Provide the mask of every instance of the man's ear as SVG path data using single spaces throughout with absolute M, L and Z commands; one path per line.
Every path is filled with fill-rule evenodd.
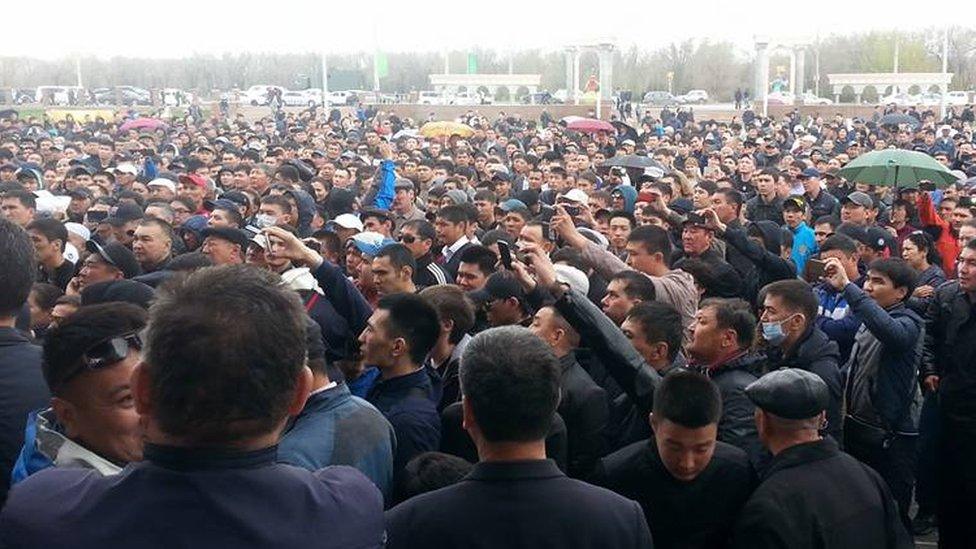
M 58 422 L 64 429 L 65 433 L 68 438 L 73 438 L 77 436 L 77 430 L 75 429 L 76 419 L 76 415 L 74 405 L 67 401 L 55 396 L 51 398 L 51 406 L 54 412 Z
M 407 345 L 405 339 L 400 337 L 394 339 L 392 344 L 391 353 L 393 357 L 397 357 L 405 355 L 407 352 Z
M 293 397 L 288 409 L 288 416 L 297 416 L 303 409 L 311 390 L 313 382 L 313 374 L 307 365 L 302 367 L 297 377 Z
M 141 416 L 146 416 L 150 415 L 153 409 L 151 395 L 151 377 L 145 362 L 140 362 L 136 367 L 132 375 L 131 385 L 135 401 L 136 412 Z

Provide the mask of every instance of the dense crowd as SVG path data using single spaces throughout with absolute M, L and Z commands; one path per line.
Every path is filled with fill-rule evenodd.
M 0 545 L 12 547 L 200 546 L 585 547 L 905 547 L 937 525 L 942 547 L 968 547 L 976 537 L 976 313 L 976 158 L 972 107 L 942 116 L 912 108 L 895 125 L 882 107 L 866 119 L 835 116 L 764 118 L 747 109 L 731 123 L 697 119 L 691 108 L 612 121 L 616 131 L 572 131 L 574 121 L 469 112 L 456 121 L 426 124 L 363 106 L 350 110 L 281 112 L 253 122 L 224 113 L 133 124 L 136 113 L 119 113 L 115 120 L 21 119 L 9 112 L 0 122 L 0 461 Z M 865 153 L 889 149 L 919 151 L 941 163 L 954 181 L 891 185 L 847 179 L 842 168 Z

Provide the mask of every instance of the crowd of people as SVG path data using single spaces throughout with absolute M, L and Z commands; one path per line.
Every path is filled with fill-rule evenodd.
M 543 110 L 538 120 L 470 112 L 438 134 L 391 113 L 362 108 L 350 111 L 283 113 L 255 121 L 223 116 L 172 119 L 150 131 L 118 129 L 132 114 L 93 120 L 0 119 L 0 499 L 0 545 L 12 547 L 210 546 L 449 547 L 903 547 L 938 526 L 941 547 L 968 547 L 976 537 L 976 250 L 976 162 L 972 108 L 945 117 L 909 108 L 907 125 L 837 116 L 764 118 L 747 109 L 740 121 L 696 120 L 693 111 L 646 113 L 613 131 L 575 132 Z M 957 183 L 892 187 L 845 180 L 840 169 L 864 153 L 891 148 L 923 151 L 955 174 Z

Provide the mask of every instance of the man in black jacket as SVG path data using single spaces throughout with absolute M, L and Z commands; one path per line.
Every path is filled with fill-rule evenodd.
M 768 374 L 748 387 L 745 393 L 757 408 L 756 417 L 757 428 L 764 445 L 774 456 L 761 478 L 760 484 L 743 509 L 734 530 L 732 547 L 755 549 L 788 547 L 792 549 L 838 549 L 856 547 L 903 549 L 912 547 L 911 539 L 900 522 L 898 512 L 885 483 L 876 472 L 838 449 L 836 443 L 819 435 L 830 398 L 826 384 L 816 375 L 799 369 L 782 369 Z
M 802 369 L 818 375 L 828 387 L 830 399 L 827 409 L 825 433 L 831 435 L 836 443 L 842 444 L 842 433 L 843 379 L 839 363 L 840 355 L 837 343 L 831 340 L 815 325 L 819 303 L 809 284 L 800 280 L 782 280 L 766 286 L 761 290 L 762 300 L 760 304 L 762 328 L 761 333 L 768 346 L 767 355 L 771 368 L 789 367 Z
M 546 459 L 544 439 L 550 428 L 559 401 L 559 362 L 547 345 L 522 327 L 507 326 L 484 331 L 472 339 L 464 352 L 461 369 L 462 402 L 464 425 L 476 443 L 480 460 L 471 473 L 458 484 L 412 498 L 387 512 L 387 546 L 391 548 L 409 547 L 469 548 L 473 546 L 523 548 L 570 546 L 612 548 L 654 547 L 644 515 L 638 504 L 609 491 L 564 476 L 552 461 Z
M 552 305 L 541 308 L 534 316 L 529 330 L 549 344 L 559 360 L 561 374 L 560 379 L 561 398 L 557 411 L 566 423 L 568 440 L 569 475 L 574 478 L 583 478 L 589 475 L 596 461 L 604 452 L 604 430 L 607 425 L 609 411 L 606 393 L 590 376 L 577 361 L 574 350 L 580 345 L 580 335 Z
M 976 521 L 972 521 L 972 511 L 976 506 L 976 477 L 973 473 L 976 460 L 976 311 L 976 240 L 971 240 L 963 248 L 957 263 L 958 279 L 945 284 L 936 290 L 927 312 L 920 378 L 927 389 L 938 393 L 941 418 L 940 446 L 939 453 L 938 518 L 940 547 L 962 547 L 976 539 Z
M 42 374 L 41 361 L 41 348 L 31 343 L 29 339 L 15 328 L 16 319 L 28 298 L 35 274 L 34 248 L 28 235 L 25 231 L 6 219 L 0 219 L 0 267 L 0 507 L 6 498 L 10 483 L 11 469 L 24 441 L 24 430 L 28 413 L 34 410 L 47 407 L 50 396 Z
M 706 372 L 719 388 L 722 398 L 723 410 L 718 426 L 718 439 L 746 451 L 754 465 L 759 462 L 762 453 L 753 418 L 754 406 L 745 394 L 745 388 L 763 373 L 764 357 L 750 350 L 755 331 L 756 320 L 746 302 L 736 299 L 720 299 L 716 298 L 703 301 L 697 313 L 692 342 L 687 348 L 694 365 Z
M 636 442 L 600 460 L 594 475 L 594 482 L 640 503 L 643 509 L 655 541 L 659 547 L 708 548 L 725 546 L 736 517 L 752 490 L 753 475 L 746 452 L 716 439 L 721 409 L 721 396 L 716 385 L 700 374 L 684 370 L 666 376 L 655 391 L 653 410 L 650 420 L 655 435 L 648 441 Z

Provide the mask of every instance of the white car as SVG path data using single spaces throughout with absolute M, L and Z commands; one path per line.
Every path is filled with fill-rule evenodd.
M 940 93 L 927 93 L 929 92 L 921 94 L 920 99 L 920 104 L 924 106 L 937 106 L 941 105 L 942 101 L 942 97 Z
M 73 90 L 76 100 L 84 97 L 84 89 L 76 86 L 41 86 L 36 89 L 35 96 L 35 102 L 40 103 L 46 102 L 52 105 L 61 105 L 59 106 L 69 105 L 71 92 Z
M 476 93 L 464 92 L 459 92 L 450 97 L 449 104 L 456 105 L 470 106 L 473 105 L 480 105 L 482 101 L 480 95 Z
M 833 101 L 830 99 L 817 96 L 811 92 L 807 91 L 802 94 L 803 103 L 809 105 L 832 105 Z
M 964 106 L 970 104 L 971 102 L 969 98 L 970 96 L 969 92 L 963 91 L 952 91 L 947 94 L 946 99 L 946 104 L 954 106 Z
M 676 98 L 680 103 L 687 104 L 695 103 L 698 104 L 703 104 L 709 101 L 709 95 L 705 90 L 695 89 L 697 90 L 692 90 Z
M 439 93 L 434 91 L 419 91 L 417 103 L 425 105 L 442 105 L 447 104 L 447 99 Z
M 897 106 L 915 106 L 919 104 L 922 99 L 918 96 L 905 93 L 897 93 L 879 99 L 878 103 L 885 105 L 893 104 Z
M 255 85 L 247 89 L 242 95 L 240 102 L 254 106 L 260 106 L 267 105 L 268 99 L 268 92 L 272 89 L 279 89 L 283 94 L 286 90 L 280 86 L 268 85 Z
M 772 92 L 767 94 L 767 104 L 770 105 L 788 105 L 786 106 L 794 105 L 795 101 L 794 93 L 788 92 Z
M 355 96 L 354 92 L 346 90 L 347 91 L 333 91 L 329 93 L 329 105 L 346 105 L 350 97 L 354 97 Z

